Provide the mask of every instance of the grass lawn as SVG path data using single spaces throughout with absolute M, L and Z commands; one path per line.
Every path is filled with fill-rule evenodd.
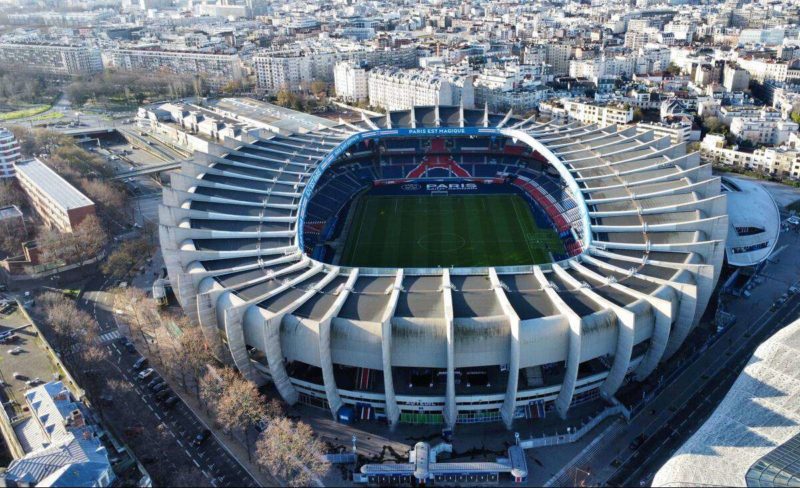
M 32 107 L 9 112 L 0 113 L 0 121 L 4 121 L 30 117 L 38 115 L 44 113 L 52 107 L 49 105 L 40 105 Z
M 30 120 L 35 121 L 45 120 L 58 119 L 64 117 L 64 113 L 57 111 L 53 111 L 46 113 L 31 118 Z
M 538 228 L 526 202 L 519 195 L 378 196 L 364 195 L 359 201 L 355 209 L 341 264 L 351 266 L 374 267 L 433 267 L 502 266 L 551 262 L 548 251 L 564 253 L 563 244 L 554 230 Z

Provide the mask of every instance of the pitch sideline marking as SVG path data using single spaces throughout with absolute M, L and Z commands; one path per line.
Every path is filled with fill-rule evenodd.
M 531 249 L 529 240 L 527 239 L 527 235 L 523 230 L 523 234 L 526 247 L 531 258 L 532 264 L 537 264 L 536 259 Z M 512 206 L 514 209 L 515 217 L 517 221 L 518 226 L 524 230 L 524 227 L 520 218 L 518 210 L 518 206 L 516 200 L 512 200 Z

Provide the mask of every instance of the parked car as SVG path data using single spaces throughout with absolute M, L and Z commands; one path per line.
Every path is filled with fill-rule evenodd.
M 144 381 L 152 377 L 155 373 L 155 372 L 152 368 L 148 368 L 138 373 L 137 378 L 140 381 Z
M 147 385 L 147 387 L 150 389 L 155 386 L 155 385 L 164 381 L 163 379 L 157 376 L 156 375 Z
M 147 365 L 147 358 L 143 357 L 140 357 L 133 365 L 133 369 L 136 371 L 140 370 Z
M 156 392 L 154 396 L 157 401 L 162 401 L 168 398 L 172 398 L 172 391 L 168 388 L 167 388 L 165 384 L 165 388 L 157 392 Z
M 144 430 L 144 426 L 138 425 L 136 426 L 132 426 L 125 428 L 123 432 L 126 437 L 136 437 L 144 433 L 145 429 Z
M 179 401 L 179 399 L 175 396 L 169 396 L 164 402 L 164 407 L 168 409 L 170 409 L 174 407 Z
M 150 389 L 155 393 L 157 393 L 167 388 L 168 388 L 168 386 L 166 382 L 163 382 L 158 384 L 152 388 Z
M 155 388 L 166 383 L 162 378 L 158 378 L 157 381 L 151 381 L 150 385 L 149 383 L 148 385 L 148 389 L 154 392 L 157 390 Z
M 8 353 L 14 355 L 20 354 L 24 350 L 20 347 L 18 346 L 8 350 Z
M 201 446 L 211 435 L 211 431 L 207 429 L 204 429 L 204 430 L 197 434 L 194 439 L 193 438 L 192 444 L 197 447 Z

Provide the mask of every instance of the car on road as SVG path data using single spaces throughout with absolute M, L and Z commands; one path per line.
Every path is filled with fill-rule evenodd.
M 133 365 L 133 370 L 137 371 L 140 370 L 146 366 L 147 362 L 147 358 L 143 357 L 140 357 Z
M 169 409 L 173 408 L 179 401 L 179 399 L 175 396 L 170 396 L 164 400 L 164 408 Z
M 194 438 L 192 442 L 193 445 L 197 447 L 201 446 L 211 435 L 211 431 L 207 429 L 204 429 L 204 430 L 197 434 Z
M 128 338 L 124 337 L 120 339 L 119 339 L 118 343 L 121 347 L 125 348 L 128 352 L 133 353 L 137 352 L 135 346 Z
M 630 449 L 634 451 L 638 450 L 644 442 L 646 440 L 646 436 L 643 434 L 641 434 L 635 438 L 631 443 L 629 446 Z
M 140 381 L 145 381 L 150 378 L 155 374 L 155 372 L 152 368 L 148 368 L 138 373 L 137 378 Z

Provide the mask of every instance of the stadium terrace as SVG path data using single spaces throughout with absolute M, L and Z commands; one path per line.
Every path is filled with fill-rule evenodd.
M 650 131 L 595 125 L 548 123 L 456 107 L 432 106 L 397 112 L 309 132 L 224 143 L 183 163 L 160 207 L 160 240 L 173 288 L 186 313 L 198 322 L 219 356 L 258 384 L 272 381 L 287 403 L 303 402 L 337 413 L 347 404 L 362 418 L 398 423 L 456 424 L 499 420 L 510 426 L 515 419 L 567 414 L 570 407 L 599 397 L 610 398 L 627 382 L 643 380 L 676 351 L 699 321 L 720 274 L 728 225 L 725 196 L 720 193 L 720 180 L 693 154 Z

